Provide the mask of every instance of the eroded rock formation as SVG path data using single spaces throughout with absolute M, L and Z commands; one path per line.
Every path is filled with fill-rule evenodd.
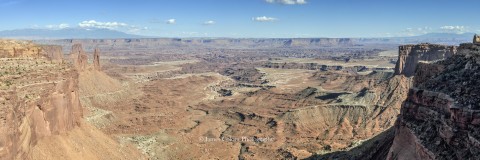
M 13 73 L 9 72 L 8 75 L 1 76 L 1 82 L 8 82 L 6 86 L 1 85 L 0 94 L 0 159 L 28 159 L 28 154 L 33 146 L 42 138 L 48 136 L 61 134 L 71 130 L 80 124 L 82 113 L 78 92 L 78 73 L 68 68 L 67 64 L 51 64 L 39 59 L 38 61 L 26 59 L 24 60 L 16 60 L 13 64 L 6 60 L 1 61 L 2 66 L 6 66 L 13 65 L 23 72 Z M 17 76 L 16 78 L 11 76 Z
M 61 46 L 53 45 L 39 45 L 32 43 L 28 41 L 4 40 L 0 40 L 0 58 L 38 58 L 43 57 L 55 62 L 62 62 L 63 60 L 63 51 Z
M 417 55 L 409 61 L 404 61 L 405 66 L 416 66 L 413 75 L 413 83 L 408 91 L 408 95 L 402 104 L 401 112 L 393 128 L 393 132 L 387 131 L 348 151 L 335 152 L 323 155 L 311 156 L 312 159 L 423 159 L 480 159 L 480 128 L 480 99 L 478 95 L 480 88 L 480 72 L 480 46 L 472 43 L 467 43 L 459 45 L 457 53 L 443 60 L 424 63 L 416 61 Z M 429 48 L 436 45 L 429 45 L 422 44 L 415 46 L 400 46 L 400 56 L 405 53 L 415 53 L 412 48 L 424 46 L 420 53 L 430 53 Z
M 474 44 L 480 44 L 480 36 L 476 34 L 475 35 L 473 41 Z
M 39 46 L 28 41 L 24 41 L 6 40 L 0 40 L 0 58 L 4 58 L 23 57 L 40 57 L 41 55 L 40 53 L 41 49 Z
M 83 48 L 81 44 L 74 44 L 72 47 L 71 53 L 70 55 L 74 65 L 77 70 L 82 71 L 85 69 L 86 69 L 88 58 L 88 57 Z
M 80 77 L 83 72 L 78 72 L 70 63 L 51 63 L 51 60 L 58 60 L 62 57 L 61 48 L 51 46 L 44 50 L 39 49 L 38 58 L 31 57 L 27 51 L 16 55 L 9 51 L 8 58 L 0 58 L 0 96 L 0 159 L 99 159 L 143 159 L 141 154 L 130 145 L 120 144 L 95 128 L 83 122 L 83 108 L 80 101 L 81 89 L 79 83 Z M 28 51 L 28 44 L 25 48 L 14 48 L 18 50 Z M 0 48 L 9 48 L 4 43 L 0 43 Z M 11 41 L 15 44 L 22 44 L 22 41 Z M 78 54 L 82 49 L 77 47 Z
M 290 69 L 302 69 L 310 70 L 331 71 L 337 71 L 341 70 L 348 71 L 361 72 L 377 70 L 390 70 L 393 68 L 389 67 L 374 67 L 363 65 L 351 65 L 347 63 L 338 61 L 338 64 L 333 64 L 327 65 L 329 64 L 309 63 L 300 63 L 292 62 L 286 63 L 266 62 L 266 63 L 262 65 L 262 67 L 269 68 Z
M 480 75 L 479 71 L 480 67 L 480 53 L 478 49 L 480 46 L 473 44 L 462 44 L 459 48 L 459 54 L 433 64 L 423 64 L 416 69 L 415 81 L 414 88 L 410 89 L 408 97 L 402 106 L 401 115 L 397 121 L 395 127 L 396 132 L 393 144 L 388 155 L 388 159 L 480 159 L 480 99 L 478 95 L 480 91 Z
M 404 75 L 408 77 L 413 76 L 415 72 L 416 67 L 419 62 L 424 61 L 430 62 L 444 59 L 456 54 L 457 52 L 457 47 L 455 46 L 438 45 L 434 44 L 422 43 L 424 44 L 412 45 L 405 45 L 399 47 L 399 54 L 395 69 L 395 75 Z
M 258 69 L 252 68 L 225 68 L 221 73 L 222 75 L 229 76 L 236 80 L 237 81 L 244 83 L 259 84 L 264 84 L 268 82 L 261 77 L 265 75 L 263 74 L 258 71 Z
M 88 56 L 86 52 L 84 50 L 82 44 L 81 44 L 78 43 L 73 45 L 71 51 L 70 55 L 71 61 L 76 69 L 79 71 L 84 71 L 88 69 L 90 70 L 92 66 L 91 67 L 88 63 Z M 93 69 L 96 70 L 101 70 L 100 61 L 100 49 L 96 48 L 95 47 L 93 54 Z
M 95 48 L 93 58 L 94 69 L 97 70 L 101 70 L 100 61 L 100 50 L 97 48 Z
M 56 62 L 62 62 L 63 60 L 63 50 L 62 46 L 54 45 L 42 45 L 41 48 L 40 54 L 43 56 L 47 57 L 50 60 Z

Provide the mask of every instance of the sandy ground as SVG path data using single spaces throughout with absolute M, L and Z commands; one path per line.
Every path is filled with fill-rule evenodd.
M 58 135 L 47 137 L 38 141 L 38 143 L 32 149 L 31 159 L 40 160 L 62 159 L 79 160 L 83 160 L 87 159 L 92 160 L 119 160 L 146 159 L 132 144 L 121 144 L 99 130 L 85 123 L 80 126 L 82 127 L 77 127 L 71 131 Z
M 389 51 L 384 51 L 379 53 L 379 56 L 392 57 L 398 57 L 398 50 L 387 50 Z
M 241 157 L 247 159 L 282 159 L 287 152 L 303 159 L 315 153 L 324 152 L 323 147 L 327 145 L 336 149 L 344 148 L 363 139 L 366 136 L 354 134 L 362 125 L 356 123 L 363 123 L 360 119 L 366 117 L 357 115 L 364 111 L 360 108 L 314 107 L 325 103 L 320 100 L 313 98 L 302 97 L 302 91 L 309 87 L 317 88 L 319 92 L 324 92 L 321 82 L 314 77 L 316 71 L 288 69 L 257 68 L 268 82 L 265 86 L 276 86 L 270 89 L 263 89 L 259 87 L 241 87 L 232 85 L 233 79 L 216 73 L 186 74 L 162 79 L 139 81 L 132 80 L 123 81 L 106 89 L 92 90 L 85 88 L 88 96 L 82 97 L 82 103 L 92 106 L 86 120 L 100 128 L 103 132 L 122 144 L 134 144 L 139 151 L 151 159 L 237 159 Z M 134 69 L 130 68 L 122 74 L 158 72 L 174 68 L 179 64 L 188 63 L 183 62 L 159 63 Z M 249 137 L 269 137 L 275 139 L 267 143 L 243 142 L 234 138 Z M 349 79 L 342 75 L 335 80 L 326 84 L 341 86 Z M 215 91 L 219 89 L 227 89 L 232 91 L 234 95 L 227 97 L 222 97 Z M 293 61 L 306 63 L 311 61 L 334 62 L 309 59 L 293 59 Z M 94 85 L 96 81 L 89 80 L 84 85 Z M 224 139 L 229 137 L 234 139 L 229 141 Z M 331 122 L 318 123 L 322 120 Z M 377 63 L 373 61 L 361 63 Z M 111 81 L 106 79 L 100 81 Z

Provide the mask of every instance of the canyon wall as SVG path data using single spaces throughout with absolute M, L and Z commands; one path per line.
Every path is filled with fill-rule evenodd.
M 78 70 L 79 71 L 91 70 L 93 66 L 94 71 L 95 70 L 101 70 L 100 61 L 100 49 L 96 48 L 94 49 L 92 63 L 93 61 L 93 65 L 92 65 L 89 65 L 88 62 L 88 55 L 84 50 L 83 45 L 79 43 L 75 43 L 77 44 L 73 44 L 72 47 L 71 51 L 69 55 L 69 59 L 72 64 L 73 64 L 74 68 Z
M 399 47 L 399 53 L 398 60 L 395 67 L 395 75 L 404 75 L 408 77 L 413 76 L 415 72 L 415 69 L 418 63 L 422 61 L 430 62 L 444 59 L 456 54 L 457 52 L 457 47 L 455 46 L 438 45 L 434 44 L 422 43 L 424 44 L 412 45 L 404 45 Z
M 480 36 L 479 35 L 475 35 L 473 41 L 474 44 L 480 44 Z
M 93 62 L 95 71 L 96 70 L 101 70 L 100 61 L 100 50 L 97 48 L 95 48 L 93 56 Z
M 51 64 L 48 59 L 42 58 L 37 58 L 33 59 L 6 59 L 0 60 L 2 74 L 0 80 L 0 159 L 29 159 L 28 154 L 33 146 L 42 138 L 67 132 L 79 125 L 83 112 L 80 104 L 78 92 L 78 73 L 70 68 L 68 64 L 58 63 Z M 17 57 L 31 56 L 33 52 L 37 56 L 50 56 L 55 60 L 61 60 L 61 48 L 50 46 L 44 50 L 40 47 L 33 51 L 30 47 L 30 45 L 26 45 L 27 48 L 16 47 L 12 51 Z M 8 46 L 0 45 L 0 48 L 8 48 Z M 25 42 L 18 41 L 18 45 Z M 20 55 L 20 49 L 24 55 Z M 8 56 L 12 56 L 11 51 Z
M 357 72 L 373 71 L 375 70 L 379 71 L 387 70 L 391 70 L 391 68 L 383 67 L 372 67 L 363 65 L 350 65 L 344 62 L 339 61 L 338 64 L 332 64 L 326 65 L 328 64 L 312 63 L 301 63 L 291 62 L 285 63 L 267 62 L 262 65 L 262 67 L 267 68 L 291 69 L 298 69 L 313 70 L 328 71 L 332 71 L 345 70 Z
M 394 140 L 388 155 L 388 159 L 480 159 L 480 99 L 478 95 L 480 88 L 480 75 L 479 71 L 480 67 L 480 45 L 471 44 L 462 44 L 458 49 L 458 54 L 444 60 L 430 64 L 419 64 L 416 71 L 414 79 L 414 87 L 410 89 L 407 100 L 403 103 L 400 115 L 394 127 L 396 131 Z
M 0 40 L 0 58 L 4 58 L 23 57 L 38 57 L 42 54 L 40 54 L 42 48 L 28 41 L 24 41 L 6 40 Z
M 44 56 L 50 60 L 56 62 L 62 62 L 64 58 L 63 53 L 63 48 L 62 46 L 54 45 L 43 45 L 39 46 L 41 47 L 40 55 Z
M 39 58 L 43 57 L 56 62 L 62 62 L 63 58 L 63 50 L 62 46 L 54 45 L 38 45 L 33 43 L 29 41 L 4 40 L 0 40 L 0 58 Z
M 153 46 L 186 46 L 190 47 L 195 46 L 201 46 L 217 48 L 250 48 L 293 47 L 311 47 L 352 46 L 362 41 L 361 39 L 343 38 L 287 38 L 265 39 L 258 39 L 246 38 L 240 39 L 218 38 L 205 39 L 205 38 L 140 38 L 136 39 L 76 39 L 54 40 L 47 40 L 39 41 L 39 43 L 58 44 L 72 44 L 79 43 L 93 47 L 88 49 L 93 49 L 94 46 L 89 44 L 95 44 L 101 46 L 131 46 L 131 47 L 144 45 Z
M 77 70 L 82 71 L 85 69 L 86 69 L 88 61 L 88 57 L 83 48 L 82 44 L 78 44 L 78 43 L 73 45 L 71 50 L 70 57 L 71 60 L 74 65 L 74 66 Z
M 386 131 L 350 150 L 312 156 L 310 159 L 391 159 L 397 160 L 424 159 L 480 159 L 480 99 L 478 95 L 480 86 L 480 45 L 473 43 L 465 43 L 458 47 L 427 44 L 400 46 L 401 67 L 396 69 L 398 75 L 390 79 L 412 77 L 407 79 L 411 84 L 403 89 L 393 88 L 397 93 L 387 95 L 407 95 L 401 98 L 401 110 L 391 131 Z M 381 99 L 391 99 L 385 97 Z M 395 87 L 389 84 L 390 87 Z

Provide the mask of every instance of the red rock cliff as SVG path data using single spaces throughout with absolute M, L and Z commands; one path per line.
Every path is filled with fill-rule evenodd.
M 71 58 L 74 65 L 77 70 L 82 71 L 85 69 L 86 69 L 88 57 L 84 50 L 83 49 L 82 44 L 74 44 L 71 51 L 70 58 Z
M 473 41 L 474 44 L 480 44 L 480 36 L 475 34 Z
M 399 54 L 395 69 L 395 75 L 404 75 L 408 77 L 413 76 L 415 72 L 415 68 L 420 61 L 429 61 L 427 62 L 441 60 L 456 54 L 457 50 L 457 46 L 451 46 L 431 44 L 427 44 L 409 45 L 404 45 L 399 47 Z
M 94 57 L 93 59 L 94 69 L 99 70 L 101 70 L 100 61 L 100 50 L 97 48 L 95 48 L 93 57 Z
M 27 155 L 40 138 L 67 132 L 79 125 L 82 115 L 82 110 L 79 99 L 78 84 L 78 74 L 75 70 L 71 69 L 70 65 L 61 63 L 57 64 L 52 64 L 46 59 L 4 59 L 0 60 L 0 66 L 7 66 L 4 68 L 15 68 L 15 70 L 6 70 L 0 69 L 0 101 L 0 159 L 28 159 Z
M 453 56 L 445 60 L 430 64 L 420 64 L 417 68 L 414 83 L 414 88 L 410 89 L 407 100 L 402 104 L 401 114 L 398 119 L 395 126 L 396 131 L 394 141 L 391 147 L 388 155 L 388 159 L 480 159 L 480 100 L 479 96 L 480 90 L 480 56 L 480 46 L 472 44 L 462 44 L 459 48 L 459 54 Z
M 43 56 L 47 57 L 50 60 L 56 62 L 62 62 L 64 57 L 63 56 L 63 50 L 62 46 L 54 45 L 42 45 L 41 48 L 40 54 Z
M 4 40 L 0 40 L 0 58 L 4 58 L 25 57 L 40 57 L 41 55 L 40 53 L 41 49 L 39 46 L 28 41 L 5 40 Z

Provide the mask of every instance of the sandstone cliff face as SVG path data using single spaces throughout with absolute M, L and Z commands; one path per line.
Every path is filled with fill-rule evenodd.
M 145 159 L 138 150 L 128 144 L 120 144 L 115 140 L 88 124 L 84 123 L 83 116 L 83 109 L 79 101 L 81 92 L 79 80 L 83 80 L 80 76 L 87 72 L 80 72 L 69 63 L 52 63 L 52 61 L 61 60 L 62 53 L 60 48 L 56 46 L 41 46 L 37 56 L 30 56 L 27 51 L 16 55 L 9 50 L 7 58 L 0 58 L 0 159 L 83 159 Z M 91 79 L 105 88 L 111 89 L 112 81 L 105 81 L 106 75 L 102 72 L 94 71 L 95 74 L 104 76 L 92 76 Z M 23 44 L 23 41 L 12 41 L 11 44 Z M 0 48 L 9 48 L 4 43 L 0 43 Z M 81 46 L 76 48 L 78 54 L 82 51 Z M 97 89 L 98 85 L 90 86 Z M 16 48 L 17 51 L 23 48 Z
M 76 69 L 79 71 L 91 70 L 92 66 L 91 67 L 88 63 L 88 56 L 83 47 L 82 44 L 81 44 L 78 43 L 73 45 L 71 51 L 70 55 L 70 59 Z M 95 47 L 93 54 L 93 69 L 98 71 L 101 70 L 100 61 L 100 49 L 96 48 Z
M 407 100 L 403 104 L 400 117 L 398 119 L 395 126 L 396 133 L 393 144 L 388 155 L 388 159 L 480 159 L 480 99 L 478 95 L 480 90 L 480 75 L 479 71 L 480 67 L 480 57 L 479 46 L 472 44 L 462 44 L 459 48 L 459 54 L 453 56 L 443 61 L 440 61 L 433 64 L 421 64 L 416 71 L 414 88 L 410 89 Z
M 82 71 L 85 69 L 86 69 L 88 58 L 88 57 L 84 50 L 83 49 L 82 44 L 74 44 L 71 51 L 70 58 L 71 58 L 74 65 L 77 70 Z
M 93 58 L 94 56 L 93 60 L 94 68 L 96 70 L 101 70 L 100 61 L 100 50 L 97 48 L 95 48 Z
M 44 57 L 52 61 L 57 62 L 62 62 L 63 60 L 63 50 L 61 46 L 53 45 L 37 45 L 27 41 L 5 40 L 0 40 L 0 58 L 37 58 Z
M 480 36 L 479 35 L 475 35 L 473 41 L 474 44 L 480 44 Z
M 6 40 L 0 40 L 0 58 L 4 58 L 25 57 L 40 57 L 41 48 L 39 46 L 27 41 Z
M 395 73 L 397 75 L 404 75 L 408 77 L 413 76 L 415 72 L 415 68 L 420 61 L 426 61 L 428 62 L 440 60 L 450 57 L 457 53 L 457 46 L 450 46 L 430 44 L 419 44 L 417 45 L 405 45 L 399 47 L 399 55 L 397 63 L 396 62 Z
M 43 56 L 47 57 L 50 60 L 56 62 L 62 62 L 63 60 L 63 50 L 62 46 L 52 45 L 42 45 L 41 48 L 40 54 Z
M 73 70 L 70 70 L 66 64 L 57 64 L 53 65 L 41 60 L 17 60 L 14 64 L 9 61 L 1 61 L 3 67 L 11 64 L 18 65 L 23 72 L 19 73 L 9 73 L 12 75 L 4 75 L 1 77 L 2 81 L 9 81 L 10 85 L 0 90 L 0 154 L 0 159 L 29 159 L 27 156 L 33 146 L 43 137 L 64 133 L 79 125 L 82 115 L 82 110 L 79 99 L 78 90 L 78 73 Z

